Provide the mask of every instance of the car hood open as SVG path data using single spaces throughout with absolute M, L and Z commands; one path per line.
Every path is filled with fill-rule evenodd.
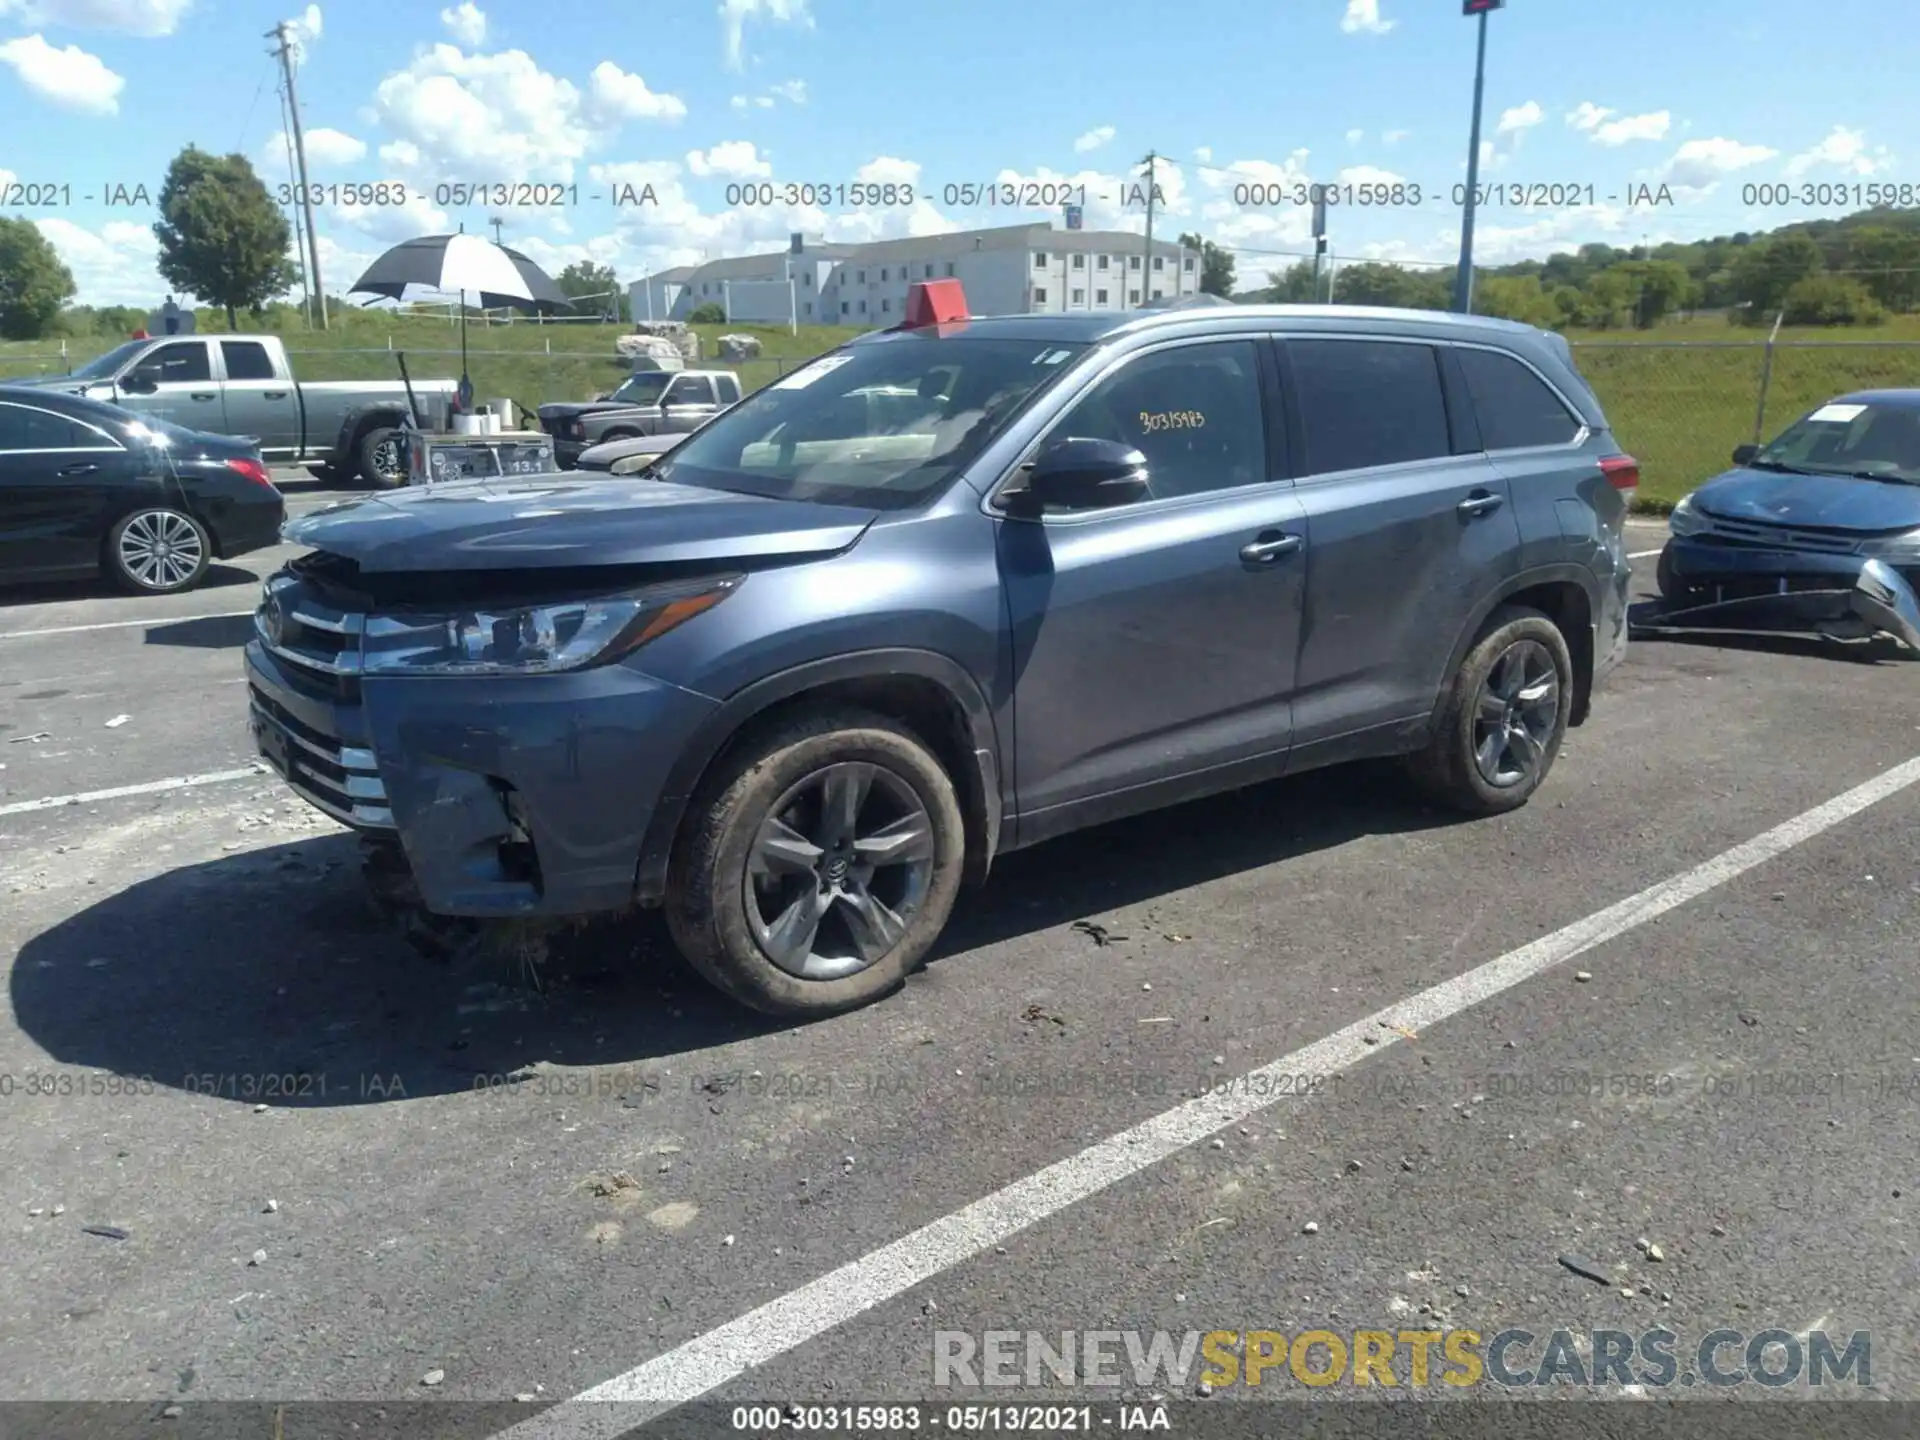
M 852 545 L 876 518 L 871 510 L 760 498 L 645 479 L 617 477 L 581 480 L 557 475 L 509 481 L 478 481 L 409 489 L 345 502 L 291 521 L 282 530 L 287 541 L 347 557 L 363 572 L 475 571 L 689 564 L 800 558 L 835 553 Z
M 1709 514 L 1731 520 L 1774 525 L 1881 532 L 1920 527 L 1920 486 L 1844 476 L 1791 474 L 1742 468 L 1729 471 L 1704 485 L 1692 496 L 1695 506 Z

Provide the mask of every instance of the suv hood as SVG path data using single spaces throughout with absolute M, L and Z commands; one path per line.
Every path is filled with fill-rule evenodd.
M 1694 493 L 1694 505 L 1709 514 L 1731 520 L 1771 525 L 1880 532 L 1920 527 L 1920 485 L 1843 476 L 1792 474 L 1741 468 L 1712 479 Z
M 285 540 L 349 558 L 364 572 L 514 570 L 723 562 L 733 560 L 802 558 L 839 552 L 856 542 L 875 518 L 875 511 L 766 499 L 649 480 L 620 477 L 576 481 L 556 475 L 505 482 L 492 480 L 408 489 L 346 502 L 291 521 L 282 529 Z

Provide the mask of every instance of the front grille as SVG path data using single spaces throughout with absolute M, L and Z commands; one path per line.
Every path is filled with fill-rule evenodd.
M 254 622 L 260 645 L 280 663 L 280 673 L 293 689 L 323 701 L 329 715 L 356 704 L 365 614 L 322 597 L 318 585 L 284 572 L 268 580 Z M 352 745 L 300 718 L 255 684 L 250 686 L 251 717 L 265 753 L 300 797 L 337 820 L 362 829 L 391 830 L 395 824 L 373 750 Z
M 276 736 L 285 761 L 282 776 L 306 801 L 342 823 L 365 829 L 393 829 L 394 819 L 372 750 L 348 746 L 302 722 L 255 686 L 250 686 L 252 718 L 255 726 L 270 729 Z
M 1848 555 L 1859 553 L 1861 541 L 1859 536 L 1852 532 L 1780 526 L 1714 517 L 1709 520 L 1710 529 L 1692 538 L 1699 542 L 1741 548 Z

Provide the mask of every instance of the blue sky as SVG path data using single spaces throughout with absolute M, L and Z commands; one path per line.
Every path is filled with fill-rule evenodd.
M 1134 161 L 1156 149 L 1166 206 L 1156 230 L 1196 230 L 1236 250 L 1243 284 L 1309 247 L 1306 211 L 1294 205 L 1236 205 L 1236 185 L 1401 181 L 1422 188 L 1423 203 L 1336 210 L 1331 244 L 1338 256 L 1443 262 L 1458 249 L 1452 187 L 1463 180 L 1475 26 L 1452 0 L 976 0 L 948 7 L 858 0 L 648 0 L 639 4 L 334 0 L 285 13 L 302 39 L 298 80 L 315 184 L 392 180 L 408 187 L 405 205 L 324 204 L 318 216 L 324 277 L 335 292 L 389 242 L 505 216 L 504 237 L 553 269 L 583 256 L 614 267 L 623 283 L 666 265 L 781 246 L 789 231 L 848 240 L 1052 218 L 1054 211 L 962 205 L 947 187 L 1016 178 L 1085 184 L 1088 227 L 1141 229 L 1141 209 L 1117 203 Z M 1800 186 L 1920 185 L 1920 113 L 1910 100 L 1920 49 L 1911 0 L 1826 0 L 1817 11 L 1781 0 L 1515 0 L 1491 18 L 1484 182 L 1560 188 L 1551 205 L 1482 210 L 1480 258 L 1495 263 L 1598 240 L 1624 245 L 1751 229 L 1855 208 L 1852 189 L 1801 204 Z M 149 207 L 103 204 L 110 186 L 157 188 L 167 162 L 185 144 L 249 155 L 273 187 L 288 180 L 274 65 L 265 38 L 277 7 L 217 0 L 0 0 L 0 182 L 40 188 L 42 204 L 6 206 L 37 221 L 75 272 L 84 302 L 157 300 Z M 914 202 L 875 207 L 728 204 L 728 185 L 864 181 L 911 185 Z M 507 209 L 435 203 L 437 186 L 477 180 L 577 186 L 558 206 Z M 656 205 L 617 211 L 593 195 L 652 185 Z M 1784 183 L 1787 206 L 1744 205 L 1743 187 Z M 1665 185 L 1670 203 L 1631 206 L 1633 187 Z

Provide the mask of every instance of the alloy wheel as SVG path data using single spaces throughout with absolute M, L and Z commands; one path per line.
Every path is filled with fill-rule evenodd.
M 374 446 L 372 458 L 373 467 L 379 477 L 388 482 L 397 482 L 404 478 L 400 457 L 400 447 L 397 441 L 389 439 Z
M 204 545 L 199 532 L 190 520 L 174 511 L 158 510 L 138 513 L 123 526 L 117 548 L 122 569 L 137 583 L 150 589 L 168 589 L 184 583 L 194 575 L 204 561 Z
M 1487 673 L 1475 702 L 1473 733 L 1474 762 L 1485 782 L 1501 789 L 1517 786 L 1537 777 L 1547 759 L 1546 748 L 1554 734 L 1561 702 L 1560 678 L 1551 652 L 1537 640 L 1521 639 L 1501 653 Z
M 819 769 L 790 787 L 771 808 L 753 838 L 745 880 L 746 915 L 758 946 L 779 969 L 807 980 L 834 980 L 859 972 L 884 958 L 905 936 L 926 897 L 934 869 L 933 822 L 923 802 L 905 781 L 880 765 L 842 761 Z

